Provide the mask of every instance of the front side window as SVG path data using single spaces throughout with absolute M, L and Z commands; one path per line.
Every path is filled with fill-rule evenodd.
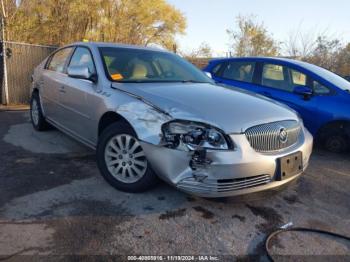
M 252 83 L 255 66 L 255 62 L 229 62 L 226 66 L 223 72 L 222 77 L 226 79 L 239 81 L 244 82 Z
M 218 75 L 219 73 L 219 72 L 223 65 L 221 62 L 220 64 L 218 64 L 213 68 L 211 72 L 214 76 L 220 76 Z
M 307 76 L 304 74 L 298 71 L 291 69 L 290 69 L 292 80 L 293 85 L 296 86 L 306 86 L 307 84 Z
M 114 81 L 121 82 L 188 82 L 213 83 L 213 81 L 200 70 L 190 63 L 176 55 L 170 53 L 158 51 L 138 49 L 134 49 L 113 47 L 103 47 L 99 48 L 105 67 L 107 76 Z
M 49 70 L 58 72 L 63 73 L 65 68 L 66 63 L 71 53 L 73 48 L 69 47 L 71 48 L 65 48 L 55 53 L 51 59 L 51 60 L 48 65 L 47 68 Z
M 279 65 L 269 64 L 265 64 L 263 69 L 262 84 L 265 86 L 286 91 L 289 92 L 293 92 L 296 86 L 308 86 L 307 79 L 307 75 L 296 70 L 291 68 Z
M 96 70 L 94 64 L 93 59 L 90 52 L 87 48 L 81 47 L 77 47 L 73 55 L 69 66 L 84 66 L 89 68 L 90 73 L 96 73 Z

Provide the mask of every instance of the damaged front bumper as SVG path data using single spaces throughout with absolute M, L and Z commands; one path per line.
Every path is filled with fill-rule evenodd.
M 290 148 L 280 152 L 274 152 L 269 154 L 265 154 L 257 152 L 252 148 L 244 134 L 238 134 L 230 135 L 235 144 L 235 149 L 232 151 L 221 151 L 207 150 L 204 158 L 200 164 L 196 158 L 197 164 L 193 166 L 194 152 L 187 152 L 168 148 L 144 142 L 142 142 L 143 148 L 152 167 L 159 177 L 181 190 L 194 195 L 211 198 L 240 195 L 267 190 L 279 187 L 290 182 L 300 176 L 307 168 L 312 150 L 313 144 L 313 139 L 310 133 L 304 128 L 304 134 L 297 144 Z M 281 181 L 278 180 L 279 159 L 298 152 L 302 152 L 302 172 Z

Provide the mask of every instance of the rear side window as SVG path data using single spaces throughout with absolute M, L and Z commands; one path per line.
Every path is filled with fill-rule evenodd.
M 73 48 L 69 47 L 71 48 L 65 48 L 55 53 L 51 59 L 48 65 L 47 64 L 47 69 L 49 70 L 58 72 L 63 73 L 67 61 L 71 53 Z
M 69 66 L 84 66 L 89 68 L 90 73 L 96 73 L 96 70 L 94 64 L 93 59 L 90 52 L 87 48 L 81 47 L 77 47 L 73 55 Z
M 290 83 L 288 77 L 288 69 L 284 67 L 279 65 L 269 64 L 265 64 L 263 68 L 262 83 L 265 86 L 290 92 L 292 92 L 294 88 Z
M 252 83 L 253 82 L 253 78 L 255 66 L 255 62 L 229 62 L 224 69 L 222 74 L 222 78 L 244 82 Z

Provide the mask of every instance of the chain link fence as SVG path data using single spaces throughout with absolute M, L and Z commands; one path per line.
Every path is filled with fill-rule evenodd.
M 35 67 L 39 64 L 51 53 L 57 48 L 52 46 L 35 45 L 23 43 L 9 42 L 5 42 L 6 51 L 1 53 L 6 55 L 7 82 L 8 98 L 8 104 L 28 104 L 30 99 L 31 77 Z M 2 103 L 5 104 L 5 86 L 2 84 L 1 93 Z M 1 63 L 1 70 L 2 80 L 4 77 L 4 73 L 3 63 Z M 0 82 L 4 83 L 4 81 Z

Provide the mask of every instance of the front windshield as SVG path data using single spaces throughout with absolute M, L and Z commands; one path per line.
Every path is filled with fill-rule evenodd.
M 339 88 L 348 91 L 350 91 L 350 82 L 349 82 L 343 78 L 336 74 L 323 68 L 316 66 L 317 65 L 308 64 L 307 66 L 309 70 L 320 76 L 329 82 L 333 84 Z
M 109 47 L 100 47 L 99 49 L 109 78 L 117 82 L 134 82 L 138 83 L 157 82 L 179 82 L 214 83 L 211 79 L 193 65 L 176 55 L 166 52 L 136 49 Z

